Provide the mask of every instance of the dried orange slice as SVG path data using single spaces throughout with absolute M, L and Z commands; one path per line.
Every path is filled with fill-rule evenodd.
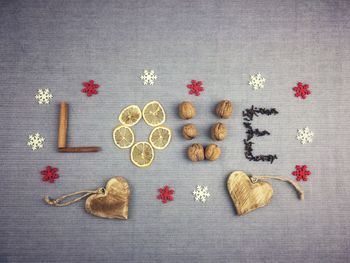
M 129 148 L 133 145 L 134 141 L 134 135 L 133 131 L 129 127 L 123 125 L 116 127 L 113 131 L 113 139 L 116 146 L 123 149 L 128 148 Z
M 141 120 L 142 114 L 140 108 L 136 105 L 130 105 L 125 108 L 122 111 L 119 116 L 119 120 L 123 125 L 128 126 L 132 126 L 139 122 L 140 118 Z
M 131 149 L 131 160 L 136 166 L 141 167 L 146 167 L 150 166 L 154 158 L 154 151 L 151 145 L 147 142 L 137 142 Z
M 165 149 L 168 145 L 170 143 L 171 137 L 171 131 L 169 128 L 162 126 L 160 126 L 153 129 L 149 137 L 149 141 L 152 146 L 156 149 Z
M 152 101 L 148 103 L 147 103 L 143 109 L 143 110 L 142 114 L 144 119 L 147 124 L 153 127 L 156 126 L 158 126 L 164 123 L 166 118 L 164 109 L 158 101 Z

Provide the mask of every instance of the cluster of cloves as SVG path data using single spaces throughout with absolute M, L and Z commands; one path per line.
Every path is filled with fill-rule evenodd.
M 190 160 L 195 162 L 197 161 L 201 161 L 205 159 L 212 161 L 216 160 L 220 157 L 221 151 L 220 147 L 215 144 L 210 144 L 204 148 L 203 145 L 195 143 L 189 146 L 187 153 Z M 223 100 L 218 103 L 215 109 L 215 113 L 219 118 L 228 119 L 232 115 L 233 109 L 232 103 L 228 100 Z M 191 119 L 196 116 L 196 110 L 193 104 L 188 101 L 183 101 L 179 106 L 179 115 L 181 119 L 187 120 Z M 221 141 L 225 139 L 227 135 L 227 128 L 223 123 L 219 122 L 211 125 L 211 138 L 216 141 Z M 184 125 L 182 129 L 182 133 L 183 137 L 187 140 L 191 140 L 198 136 L 198 129 L 193 123 L 189 123 Z

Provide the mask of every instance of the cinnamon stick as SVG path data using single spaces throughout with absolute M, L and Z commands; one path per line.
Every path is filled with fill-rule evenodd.
M 68 119 L 68 104 L 65 102 L 61 102 L 60 105 L 59 125 L 58 132 L 58 148 L 65 148 L 67 145 L 67 137 Z
M 71 153 L 80 153 L 97 152 L 101 150 L 101 148 L 99 147 L 91 146 L 89 147 L 70 147 L 58 148 L 59 153 L 60 152 Z

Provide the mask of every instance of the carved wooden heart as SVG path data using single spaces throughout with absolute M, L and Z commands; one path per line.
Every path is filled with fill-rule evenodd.
M 117 219 L 128 219 L 128 203 L 130 191 L 128 183 L 126 179 L 122 177 L 118 176 L 110 179 L 107 183 L 105 189 L 102 193 L 94 194 L 88 197 L 85 204 L 85 208 L 87 212 L 93 215 L 104 218 Z
M 243 215 L 258 208 L 262 207 L 268 204 L 271 199 L 273 194 L 273 190 L 271 184 L 265 181 L 258 180 L 253 182 L 248 175 L 241 171 L 236 171 L 231 173 L 227 181 L 227 187 L 236 209 L 238 215 Z

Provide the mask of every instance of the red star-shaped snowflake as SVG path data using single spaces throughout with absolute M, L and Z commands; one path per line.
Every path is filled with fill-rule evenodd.
M 160 194 L 156 197 L 161 200 L 162 200 L 163 203 L 167 203 L 167 201 L 173 201 L 173 199 L 172 195 L 174 194 L 174 190 L 169 188 L 167 185 L 162 188 L 159 188 L 158 190 Z
M 57 174 L 58 170 L 58 168 L 50 167 L 52 166 L 47 166 L 46 169 L 41 171 L 41 175 L 43 176 L 42 180 L 44 181 L 48 181 L 50 183 L 54 183 L 55 181 L 55 180 L 59 178 L 59 175 Z
M 187 85 L 187 88 L 190 89 L 189 94 L 196 94 L 194 95 L 199 96 L 200 94 L 200 92 L 204 91 L 204 87 L 202 87 L 202 81 L 199 81 L 193 80 L 190 82 L 192 83 Z
M 299 181 L 301 180 L 306 181 L 308 180 L 308 176 L 311 175 L 311 172 L 307 170 L 307 166 L 305 165 L 296 165 L 295 168 L 296 170 L 291 173 L 295 176 L 296 176 L 296 180 Z
M 98 93 L 97 89 L 101 86 L 98 84 L 94 83 L 94 80 L 89 80 L 89 82 L 84 82 L 83 84 L 84 88 L 81 90 L 82 92 L 87 94 L 88 98 L 89 97 L 95 94 L 99 94 Z
M 301 97 L 302 99 L 306 99 L 307 95 L 311 94 L 311 91 L 307 90 L 309 89 L 309 85 L 307 84 L 303 84 L 302 82 L 298 82 L 296 87 L 293 88 L 293 89 L 295 92 L 295 97 Z

